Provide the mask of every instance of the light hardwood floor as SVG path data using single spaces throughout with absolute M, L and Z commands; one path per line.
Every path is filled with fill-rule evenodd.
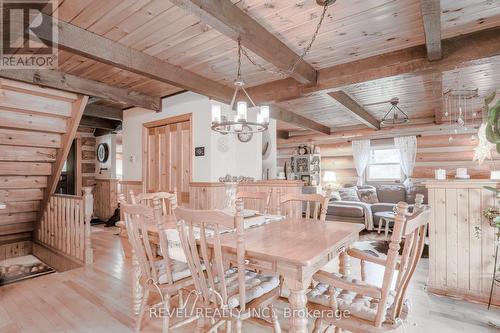
M 6 286 L 0 288 L 0 333 L 18 332 L 45 332 L 49 333 L 64 332 L 133 332 L 134 318 L 132 314 L 131 264 L 122 257 L 118 237 L 114 235 L 118 229 L 97 227 L 93 229 L 93 242 L 95 250 L 95 264 L 89 267 L 76 269 L 62 273 L 52 274 Z M 405 326 L 407 332 L 438 332 L 443 333 L 462 332 L 499 332 L 486 324 L 491 320 L 500 321 L 500 309 L 486 310 L 485 306 L 432 295 L 424 292 L 428 262 L 424 258 L 419 266 L 411 286 L 411 312 Z M 161 320 L 145 318 L 142 332 L 161 332 Z M 268 328 L 245 322 L 243 332 L 272 332 Z M 375 266 L 370 266 L 368 274 L 371 282 L 381 279 L 380 272 Z M 193 332 L 193 326 L 187 326 L 173 332 Z M 288 326 L 286 320 L 281 320 L 284 330 Z M 284 304 L 277 304 L 278 311 Z M 353 259 L 353 268 L 358 265 Z

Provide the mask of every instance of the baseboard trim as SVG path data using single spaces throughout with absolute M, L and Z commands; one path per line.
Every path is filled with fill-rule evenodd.
M 85 264 L 81 261 L 60 252 L 48 246 L 35 241 L 33 243 L 33 255 L 35 256 L 45 263 L 54 268 L 57 272 L 62 272 L 81 267 Z

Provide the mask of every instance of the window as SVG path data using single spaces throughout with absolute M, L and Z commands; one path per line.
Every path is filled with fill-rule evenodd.
M 392 148 L 372 148 L 370 155 L 370 159 L 367 170 L 367 179 L 370 181 L 387 181 L 402 180 L 402 172 L 400 164 L 399 150 L 391 147 Z

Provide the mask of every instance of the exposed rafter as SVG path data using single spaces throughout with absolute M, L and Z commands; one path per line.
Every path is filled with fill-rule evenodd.
M 319 123 L 290 111 L 284 109 L 275 105 L 270 105 L 270 117 L 274 119 L 280 120 L 290 124 L 314 131 L 315 132 L 322 134 L 330 135 L 331 129 L 328 127 Z
M 84 116 L 90 116 L 105 119 L 113 120 L 122 121 L 123 117 L 123 111 L 122 109 L 106 106 L 95 104 L 87 104 L 84 112 Z
M 380 129 L 380 122 L 374 117 L 362 106 L 354 100 L 346 93 L 343 91 L 337 91 L 327 94 L 330 96 L 346 108 L 350 115 L 357 119 L 368 127 L 376 130 Z
M 81 120 L 80 125 L 81 127 L 85 127 L 108 130 L 112 131 L 117 129 L 121 124 L 121 121 L 107 119 L 90 116 L 84 115 Z
M 436 60 L 441 59 L 442 55 L 441 42 L 441 11 L 440 0 L 421 0 L 421 9 L 424 28 L 427 52 L 428 59 L 432 61 L 432 60 Z
M 51 88 L 63 90 L 90 96 L 94 96 L 121 104 L 135 106 L 157 111 L 161 110 L 161 98 L 142 94 L 138 92 L 108 85 L 103 83 L 82 78 L 53 70 L 10 69 L 0 69 L 0 77 L 6 78 Z
M 276 37 L 238 7 L 228 0 L 170 0 L 175 4 L 185 9 L 189 12 L 197 16 L 203 21 L 221 33 L 235 40 L 241 38 L 242 45 L 283 71 L 287 71 L 291 69 L 299 56 Z M 315 69 L 302 59 L 297 65 L 291 76 L 301 83 L 312 84 L 316 83 L 317 73 Z
M 52 32 L 48 29 L 37 29 L 37 37 L 45 41 L 50 41 L 57 45 L 60 49 L 91 59 L 117 67 L 152 79 L 199 93 L 208 96 L 217 100 L 225 101 L 229 100 L 233 90 L 229 87 L 174 65 L 101 36 L 86 30 L 62 21 L 58 21 L 58 39 L 54 40 Z
M 443 59 L 434 61 L 428 61 L 426 46 L 419 46 L 375 56 L 352 62 L 334 66 L 320 70 L 317 84 L 313 86 L 299 84 L 294 80 L 289 78 L 275 81 L 249 88 L 248 92 L 257 103 L 266 103 L 288 100 L 317 93 L 331 92 L 345 86 L 388 77 L 408 75 L 414 76 L 434 71 L 440 72 L 482 63 L 488 63 L 487 58 L 500 55 L 500 27 L 442 40 Z

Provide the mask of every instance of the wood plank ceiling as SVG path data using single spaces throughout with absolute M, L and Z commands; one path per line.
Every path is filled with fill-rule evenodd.
M 238 49 L 234 40 L 212 28 L 194 14 L 166 0 L 62 0 L 57 10 L 59 19 L 222 84 L 231 86 L 235 75 Z M 318 70 L 420 45 L 426 44 L 422 12 L 422 0 L 339 0 L 328 9 L 324 23 L 312 49 L 305 58 L 306 62 Z M 448 72 L 390 77 L 345 86 L 341 89 L 379 121 L 388 109 L 388 104 L 380 103 L 399 96 L 402 108 L 409 112 L 410 118 L 431 118 L 440 112 L 442 90 L 456 85 L 465 84 L 477 87 L 483 95 L 500 86 L 499 56 L 486 62 Z M 301 54 L 313 33 L 322 10 L 314 0 L 230 0 L 238 7 L 297 54 Z M 60 51 L 59 71 L 88 79 L 158 97 L 171 95 L 184 89 L 65 51 Z M 500 4 L 498 0 L 441 0 L 441 35 L 444 39 L 500 26 Z M 277 106 L 291 111 L 332 128 L 360 125 L 360 120 L 347 112 L 345 108 L 324 92 L 278 102 Z M 251 87 L 282 79 L 286 76 L 273 65 L 249 50 L 248 55 L 260 66 L 256 66 L 244 59 L 242 66 L 245 81 Z

